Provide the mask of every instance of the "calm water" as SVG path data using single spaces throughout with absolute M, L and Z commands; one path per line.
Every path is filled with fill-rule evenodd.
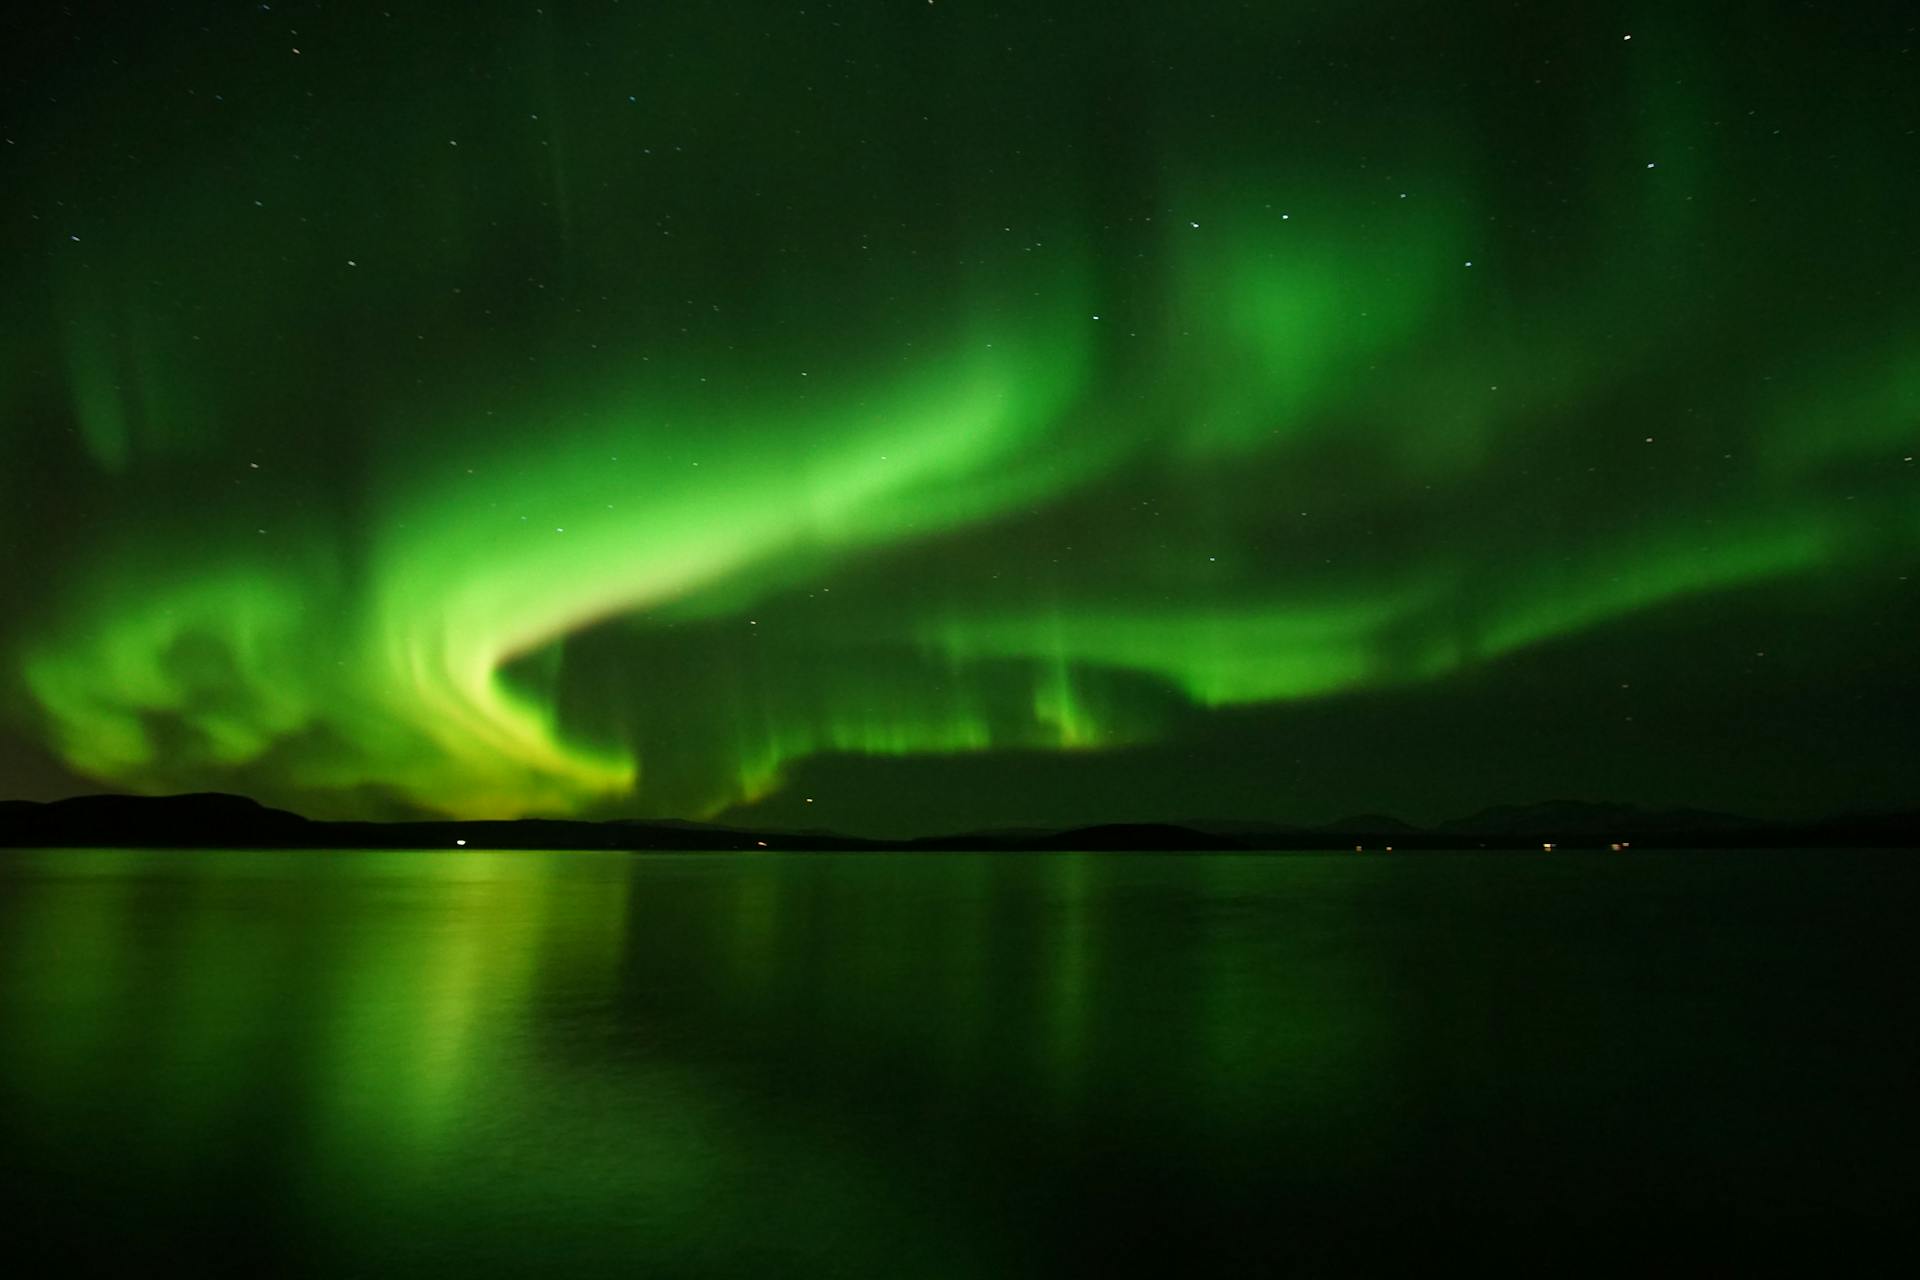
M 1809 1247 L 1837 1266 L 1913 1229 L 1920 1053 L 1914 1005 L 1920 860 L 1872 853 L 1577 856 L 835 856 L 0 851 L 0 1171 L 10 1257 L 47 1272 L 106 1266 L 151 1275 L 169 1261 L 236 1273 L 983 1276 L 1311 1272 L 1469 1262 L 1548 1273 L 1698 1255 L 1742 1262 Z

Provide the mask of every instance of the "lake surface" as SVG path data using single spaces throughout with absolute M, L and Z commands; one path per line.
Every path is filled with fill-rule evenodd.
M 1913 1244 L 1920 1046 L 1915 1009 L 1920 860 L 1904 854 L 1828 852 L 1668 855 L 686 855 L 0 850 L 0 1186 L 11 1270 L 332 1275 L 949 1276 L 1333 1273 L 1434 1264 L 1556 1273 L 1678 1261 L 1777 1262 L 1794 1250 L 1847 1270 L 1875 1244 Z

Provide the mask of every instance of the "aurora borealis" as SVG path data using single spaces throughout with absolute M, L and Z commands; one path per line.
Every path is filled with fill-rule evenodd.
M 78 3 L 1 18 L 0 275 L 7 283 L 0 360 L 0 794 L 226 789 L 318 816 L 713 816 L 903 833 L 978 825 L 1226 817 L 1321 821 L 1365 809 L 1422 820 L 1557 794 L 1796 816 L 1912 803 L 1920 551 L 1920 30 L 1907 7 L 1596 6 L 894 2 L 184 5 L 133 13 Z

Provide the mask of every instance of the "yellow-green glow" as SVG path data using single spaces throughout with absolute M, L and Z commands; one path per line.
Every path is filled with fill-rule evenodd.
M 1797 689 L 1874 721 L 1804 749 L 1832 766 L 1795 804 L 1886 803 L 1891 728 L 1877 716 L 1910 686 L 1885 637 L 1911 631 L 1920 517 L 1911 213 L 1910 143 L 1857 50 L 1831 49 L 1816 90 L 1788 95 L 1723 28 L 1680 14 L 1630 41 L 1497 21 L 1522 53 L 1399 7 L 1156 10 L 1074 42 L 1052 7 L 897 13 L 819 46 L 794 14 L 746 41 L 720 9 L 552 15 L 480 5 L 459 48 L 398 13 L 331 15 L 298 58 L 158 12 L 128 27 L 147 50 L 137 68 L 82 41 L 7 122 L 11 307 L 0 331 L 1 791 L 232 789 L 321 816 L 710 816 L 757 804 L 770 821 L 861 825 L 882 777 L 970 794 L 946 760 L 1022 760 L 1112 797 L 1201 758 L 1244 762 L 1221 812 L 1278 813 L 1266 760 L 1311 761 L 1301 724 L 1356 762 L 1420 698 L 1448 702 L 1447 716 L 1564 723 L 1602 652 L 1620 687 L 1698 688 L 1719 708 L 1644 742 L 1645 709 L 1608 708 L 1614 764 L 1669 751 L 1689 799 L 1769 802 L 1756 744 L 1677 740 Z M 1603 785 L 1542 751 L 1472 778 L 1463 806 Z M 1793 657 L 1792 681 L 1760 688 L 1719 648 Z M 830 815 L 801 794 L 821 769 L 845 780 Z M 1503 674 L 1535 659 L 1563 665 L 1520 686 Z M 333 50 L 389 50 L 357 71 Z

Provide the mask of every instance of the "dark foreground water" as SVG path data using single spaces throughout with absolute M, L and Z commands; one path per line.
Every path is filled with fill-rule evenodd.
M 834 856 L 0 851 L 0 1259 L 6 1270 L 345 1275 L 926 1276 L 1327 1273 L 1466 1265 L 1548 1274 L 1675 1262 L 1807 1260 L 1849 1271 L 1876 1245 L 1911 1243 L 1920 1142 L 1916 973 L 1920 859 L 1867 853 L 1568 856 Z

